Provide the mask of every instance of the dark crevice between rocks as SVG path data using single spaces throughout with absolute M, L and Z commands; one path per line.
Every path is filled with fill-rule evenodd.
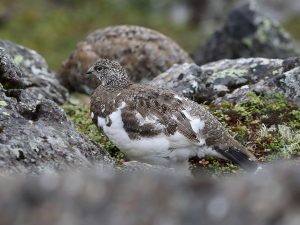
M 39 105 L 36 105 L 35 110 L 32 111 L 28 110 L 22 110 L 18 112 L 25 118 L 32 121 L 38 121 L 40 117 L 41 113 L 41 104 L 37 104 Z
M 33 121 L 38 121 L 40 117 L 42 109 L 41 111 L 42 107 L 42 105 L 40 104 L 39 103 L 36 107 L 35 113 L 34 111 L 31 115 L 32 116 L 31 119 Z
M 296 67 L 300 66 L 300 57 L 292 57 L 285 59 L 283 62 L 283 72 L 286 72 L 295 68 Z
M 41 104 L 37 104 L 34 110 L 30 109 L 23 108 L 21 107 L 18 111 L 23 117 L 29 120 L 36 121 L 38 121 L 40 112 Z M 18 103 L 22 101 L 20 96 L 21 96 L 23 90 L 21 89 L 10 89 L 11 90 L 7 90 L 5 93 L 6 96 L 11 98 L 11 97 L 16 99 Z
M 18 80 L 6 79 L 2 77 L 1 79 L 0 77 L 0 83 L 3 85 L 4 89 L 8 90 L 11 89 L 21 88 L 21 89 L 25 87 L 19 84 L 21 83 Z M 1 70 L 0 73 L 1 75 Z
M 180 73 L 177 79 L 178 80 L 180 81 L 181 80 L 184 78 L 184 74 L 182 73 Z
M 244 83 L 242 84 L 231 84 L 227 86 L 229 90 L 228 93 L 232 93 L 233 92 L 237 89 L 242 87 L 243 86 L 248 85 L 253 83 L 251 82 L 249 82 L 249 79 L 248 81 Z
M 26 158 L 23 151 L 19 150 L 18 151 L 19 156 L 15 159 L 18 161 L 20 161 L 26 159 Z
M 19 102 L 21 101 L 20 97 L 22 90 L 23 89 L 10 89 L 6 91 L 5 90 L 5 94 L 6 96 L 11 98 L 11 97 L 16 99 L 18 103 Z

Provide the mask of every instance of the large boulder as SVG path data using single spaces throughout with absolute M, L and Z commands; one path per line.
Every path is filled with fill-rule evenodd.
M 175 65 L 165 72 L 156 77 L 151 81 L 151 85 L 172 89 L 185 96 L 198 102 L 210 102 L 224 96 L 229 96 L 238 89 L 245 94 L 254 89 L 255 85 L 264 83 L 263 87 L 265 89 L 260 88 L 261 93 L 272 92 L 270 91 L 283 93 L 288 99 L 298 104 L 299 102 L 299 81 L 299 75 L 298 71 L 300 66 L 300 58 L 278 59 L 254 58 L 242 58 L 231 60 L 225 59 L 199 66 L 192 64 Z M 239 95 L 235 95 L 235 99 L 239 99 Z M 272 81 L 280 79 L 280 82 L 274 82 Z
M 68 92 L 58 81 L 53 73 L 49 69 L 45 59 L 36 52 L 35 51 L 13 43 L 9 41 L 0 40 L 1 73 L 0 80 L 4 87 L 7 87 L 11 89 L 22 89 L 34 99 L 36 100 L 40 100 L 44 98 L 52 100 L 57 103 L 61 104 L 65 102 L 68 96 Z M 12 59 L 12 62 L 9 61 Z
M 299 167 L 277 166 L 263 170 L 261 174 L 243 177 L 234 177 L 223 180 L 210 179 L 203 177 L 195 179 L 174 174 L 156 174 L 112 175 L 98 171 L 82 173 L 69 173 L 58 176 L 46 175 L 34 177 L 4 178 L 0 179 L 0 221 L 1 225 L 20 224 L 68 225 L 78 224 L 95 225 L 99 223 L 109 225 L 121 224 L 126 225 L 138 225 L 142 224 L 155 225 L 181 224 L 240 225 L 258 224 L 263 225 L 275 224 L 280 225 L 294 225 L 299 223 L 300 193 L 300 172 Z
M 253 0 L 251 3 L 246 3 L 239 6 L 230 13 L 223 26 L 219 29 L 210 37 L 206 43 L 198 48 L 192 53 L 192 57 L 197 64 L 200 65 L 221 59 L 232 59 L 246 57 L 285 58 L 297 55 L 291 39 L 288 33 L 275 21 L 267 17 L 261 12 L 257 8 Z
M 173 64 L 178 63 L 192 62 L 192 60 L 185 51 L 180 48 L 176 43 L 169 38 L 158 32 L 147 28 L 135 26 L 124 25 L 118 26 L 108 27 L 104 29 L 100 29 L 88 35 L 86 39 L 78 43 L 76 49 L 71 55 L 63 64 L 58 73 L 58 77 L 62 84 L 71 89 L 90 94 L 97 87 L 97 82 L 91 80 L 84 76 L 88 68 L 99 58 L 105 58 L 118 60 L 127 71 L 131 80 L 136 82 L 149 80 L 160 73 L 166 70 Z
M 95 166 L 113 165 L 112 161 L 105 150 L 100 146 L 93 143 L 77 132 L 73 125 L 66 116 L 64 112 L 54 101 L 61 103 L 66 99 L 67 91 L 58 83 L 53 74 L 49 72 L 44 60 L 35 52 L 13 44 L 8 42 L 0 42 L 6 49 L 0 48 L 0 159 L 0 173 L 35 174 L 47 171 L 55 171 Z
M 270 78 L 265 80 L 261 80 L 254 84 L 241 86 L 241 87 L 236 89 L 231 93 L 229 93 L 222 97 L 216 99 L 215 103 L 219 104 L 225 100 L 234 103 L 240 103 L 244 101 L 248 98 L 248 94 L 250 91 L 255 93 L 259 95 L 266 95 L 272 93 L 280 93 L 288 100 L 298 106 L 300 106 L 300 66 L 296 67 L 286 71 L 282 71 L 282 73 L 276 75 Z

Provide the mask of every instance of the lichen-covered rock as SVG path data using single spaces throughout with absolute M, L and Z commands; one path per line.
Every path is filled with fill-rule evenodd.
M 35 105 L 34 110 L 32 105 L 28 105 L 23 102 L 18 102 L 17 98 L 5 96 L 7 91 L 1 87 L 0 92 L 0 126 L 1 130 L 0 139 L 0 173 L 38 173 L 48 171 L 54 171 L 92 166 L 93 165 L 103 166 L 105 164 L 113 164 L 106 151 L 99 146 L 93 143 L 76 131 L 73 125 L 67 118 L 63 110 L 58 107 L 52 100 L 43 100 Z M 23 93 L 23 99 L 32 97 L 26 93 Z
M 262 80 L 257 83 L 249 85 L 245 85 L 235 90 L 231 93 L 229 93 L 224 96 L 220 98 L 216 99 L 215 103 L 219 104 L 225 100 L 234 103 L 240 103 L 246 100 L 249 92 L 253 92 L 259 95 L 264 95 L 272 93 L 280 93 L 284 95 L 286 99 L 295 104 L 300 106 L 300 66 L 299 66 L 285 72 L 283 71 L 279 74 L 266 80 Z
M 293 77 L 293 80 L 298 80 L 296 71 L 292 72 L 293 76 L 289 75 L 286 82 L 283 81 L 281 75 L 287 74 L 295 68 L 300 66 L 300 58 L 290 58 L 285 60 L 279 59 L 253 58 L 240 58 L 242 59 L 229 60 L 225 59 L 199 66 L 192 64 L 175 65 L 165 72 L 156 77 L 151 81 L 151 85 L 170 88 L 185 96 L 198 102 L 210 102 L 233 92 L 239 88 L 246 94 L 248 91 L 247 86 L 266 81 L 271 81 L 277 77 L 281 77 L 281 86 L 282 92 L 294 98 L 299 95 L 297 90 L 298 84 L 290 81 Z M 273 89 L 270 85 L 269 91 Z
M 43 58 L 36 52 L 32 50 L 8 41 L 0 40 L 0 71 L 1 73 L 0 80 L 4 87 L 11 89 L 23 89 L 28 94 L 35 100 L 48 99 L 55 101 L 57 103 L 61 104 L 65 102 L 68 96 L 68 92 L 58 81 L 53 73 L 49 69 L 47 64 Z
M 178 63 L 192 62 L 192 60 L 185 51 L 180 48 L 176 43 L 169 38 L 158 32 L 147 28 L 135 26 L 123 25 L 121 26 L 115 26 L 97 30 L 89 35 L 82 42 L 78 43 L 76 50 L 72 54 L 63 64 L 58 73 L 58 77 L 64 85 L 71 89 L 86 93 L 91 93 L 98 84 L 84 76 L 88 68 L 99 58 L 105 58 L 118 60 L 127 71 L 131 80 L 137 82 L 144 80 L 149 80 L 160 73 L 166 70 L 173 64 Z
M 176 64 L 163 73 L 154 78 L 150 83 L 151 85 L 171 89 L 197 102 L 202 102 L 209 98 L 211 91 L 209 87 L 206 87 L 206 82 L 208 78 L 202 71 L 200 67 L 195 64 L 183 63 L 185 64 Z
M 46 225 L 59 224 L 80 224 L 95 225 L 99 223 L 109 225 L 117 224 L 128 225 L 136 225 L 145 224 L 152 225 L 183 224 L 238 225 L 242 224 L 247 225 L 254 224 L 267 225 L 271 224 L 282 225 L 293 225 L 299 223 L 300 193 L 300 172 L 299 167 L 279 166 L 269 168 L 255 176 L 236 177 L 225 180 L 215 180 L 206 178 L 194 179 L 178 175 L 164 174 L 157 174 L 111 175 L 97 171 L 82 173 L 68 173 L 60 176 L 46 175 L 36 177 L 0 178 L 0 225 L 21 224 L 42 224 Z
M 221 59 L 231 59 L 245 57 L 283 58 L 294 56 L 296 55 L 295 48 L 288 33 L 283 30 L 277 22 L 270 19 L 263 15 L 263 13 L 258 10 L 253 0 L 251 3 L 244 4 L 234 9 L 229 15 L 224 25 L 212 35 L 204 45 L 198 48 L 192 53 L 192 57 L 197 64 L 201 65 L 205 63 L 215 61 Z
M 100 167 L 113 164 L 106 151 L 77 132 L 73 124 L 69 121 L 64 112 L 53 100 L 61 103 L 65 98 L 66 90 L 60 86 L 53 75 L 48 72 L 43 60 L 41 61 L 37 54 L 18 46 L 17 49 L 26 52 L 23 54 L 19 53 L 18 57 L 23 57 L 14 62 L 6 52 L 12 52 L 16 50 L 16 46 L 12 45 L 12 48 L 6 46 L 6 50 L 0 48 L 0 159 L 0 173 L 34 174 L 47 171 L 53 171 L 86 167 L 95 165 Z

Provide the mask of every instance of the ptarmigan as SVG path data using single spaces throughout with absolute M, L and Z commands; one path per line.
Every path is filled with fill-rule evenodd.
M 177 165 L 188 165 L 188 158 L 195 156 L 203 157 L 209 155 L 230 160 L 247 170 L 255 170 L 257 166 L 256 158 L 242 145 L 235 140 L 223 127 L 219 121 L 202 106 L 169 90 L 133 83 L 129 80 L 125 70 L 118 62 L 105 59 L 100 59 L 88 70 L 87 75 L 96 77 L 100 84 L 94 92 L 91 98 L 91 116 L 94 122 L 101 131 L 121 150 L 131 159 L 151 164 L 155 164 L 173 167 Z

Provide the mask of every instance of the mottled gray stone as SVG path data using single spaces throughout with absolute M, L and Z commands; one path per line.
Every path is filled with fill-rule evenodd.
M 101 167 L 106 164 L 109 166 L 113 164 L 106 151 L 83 136 L 78 133 L 71 122 L 67 118 L 63 110 L 58 107 L 52 100 L 43 100 L 34 106 L 19 101 L 15 98 L 6 96 L 7 91 L 0 86 L 0 127 L 1 131 L 0 136 L 0 173 L 15 173 L 19 174 L 24 173 L 32 173 L 34 174 L 47 171 L 56 171 L 68 169 L 75 169 L 97 165 Z M 24 93 L 24 99 L 32 97 Z
M 255 94 L 263 95 L 275 93 L 279 93 L 284 94 L 285 98 L 297 105 L 300 106 L 300 66 L 287 71 L 268 79 L 259 81 L 258 83 L 250 85 L 246 85 L 239 88 L 235 90 L 231 93 L 229 93 L 222 97 L 217 99 L 214 101 L 218 104 L 225 100 L 234 103 L 238 103 L 242 102 L 247 99 L 247 94 L 251 91 L 257 93 Z
M 291 82 L 291 80 L 297 81 L 297 70 L 292 70 L 300 66 L 300 58 L 278 59 L 254 58 L 242 58 L 240 59 L 231 60 L 225 59 L 199 66 L 192 64 L 175 65 L 165 72 L 159 75 L 151 81 L 151 85 L 170 88 L 185 96 L 198 102 L 210 102 L 224 96 L 230 96 L 231 93 L 235 93 L 235 89 L 239 89 L 245 94 L 249 92 L 248 88 L 255 84 L 260 84 L 265 81 L 269 83 L 269 86 L 262 85 L 269 88 L 264 90 L 269 92 L 280 86 L 280 92 L 284 93 L 289 99 L 293 98 L 293 102 L 300 101 L 295 98 L 300 95 L 297 90 L 299 82 Z M 270 83 L 275 79 L 279 79 L 280 77 L 281 83 L 276 82 Z M 288 75 L 286 81 L 282 79 L 283 75 Z M 237 94 L 236 96 L 237 100 L 239 97 Z M 289 75 L 291 73 L 295 75 Z
M 275 21 L 267 17 L 262 12 L 261 13 L 253 0 L 251 3 L 244 3 L 232 10 L 225 22 L 225 24 L 212 35 L 205 44 L 196 49 L 192 54 L 192 57 L 197 64 L 200 65 L 221 59 L 232 59 L 244 57 L 284 58 L 297 55 L 295 51 L 295 47 L 288 33 Z
M 17 173 L 18 174 L 36 174 L 47 171 L 56 171 L 68 169 L 78 169 L 84 167 L 90 167 L 95 165 L 100 167 L 113 165 L 112 161 L 105 150 L 101 147 L 93 143 L 83 136 L 79 134 L 64 112 L 54 101 L 61 103 L 64 101 L 67 93 L 65 89 L 59 85 L 53 74 L 49 73 L 46 65 L 43 59 L 36 53 L 22 47 L 6 42 L 0 42 L 5 44 L 5 50 L 0 47 L 0 159 L 0 173 L 5 174 Z M 14 56 L 14 61 L 10 58 Z
M 49 99 L 61 104 L 65 102 L 68 96 L 68 92 L 58 81 L 53 73 L 49 69 L 47 64 L 44 59 L 36 52 L 32 50 L 19 45 L 17 45 L 9 41 L 0 40 L 0 59 L 1 57 L 0 66 L 0 71 L 1 73 L 0 80 L 4 87 L 8 87 L 10 89 L 25 89 L 25 92 L 32 96 L 33 100 Z
M 275 224 L 280 225 L 295 225 L 299 223 L 300 195 L 300 171 L 298 166 L 293 167 L 285 165 L 267 168 L 258 174 L 244 177 L 235 177 L 219 180 L 209 179 L 205 177 L 194 178 L 171 174 L 121 174 L 112 175 L 98 171 L 79 173 L 69 173 L 61 175 L 47 175 L 32 177 L 20 177 L 14 178 L 0 177 L 0 223 L 4 225 L 19 224 L 69 225 L 84 224 L 89 225 L 100 224 L 113 225 L 117 224 L 128 225 L 138 225 L 142 224 L 155 225 L 207 224 L 214 225 L 250 225 L 254 224 L 265 225 Z
M 209 96 L 211 91 L 206 85 L 207 76 L 204 75 L 200 67 L 195 64 L 190 64 L 186 63 L 181 65 L 177 64 L 173 65 L 172 67 L 163 73 L 154 78 L 150 83 L 151 85 L 171 89 L 195 101 L 200 102 L 205 101 Z

